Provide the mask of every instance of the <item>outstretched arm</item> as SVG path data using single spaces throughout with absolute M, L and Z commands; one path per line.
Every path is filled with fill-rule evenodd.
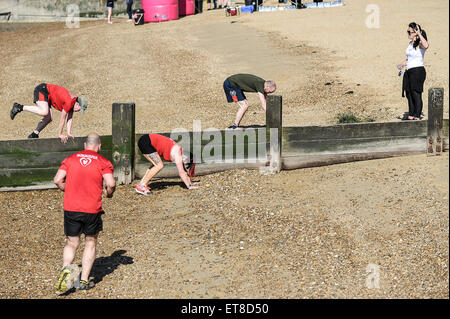
M 184 169 L 183 163 L 180 155 L 180 159 L 176 159 L 175 162 L 180 177 L 185 184 L 188 189 L 195 189 L 199 187 L 195 185 L 194 185 L 191 180 L 187 173 Z
M 66 143 L 68 138 L 68 137 L 62 134 L 63 129 L 64 127 L 67 116 L 68 113 L 63 109 L 62 109 L 60 118 L 58 128 L 58 135 L 61 140 L 62 143 Z
M 266 98 L 265 94 L 263 94 L 259 92 L 258 91 L 259 100 L 260 98 L 261 105 L 264 110 L 265 112 L 266 110 Z

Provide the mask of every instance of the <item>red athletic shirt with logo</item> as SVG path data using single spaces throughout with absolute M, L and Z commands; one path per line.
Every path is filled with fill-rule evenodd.
M 68 157 L 63 161 L 59 169 L 66 171 L 66 175 L 64 201 L 64 211 L 88 213 L 95 214 L 102 211 L 103 175 L 106 174 L 112 174 L 114 169 L 112 163 L 108 160 L 94 151 L 88 150 L 83 150 Z
M 176 142 L 169 138 L 165 136 L 158 134 L 149 134 L 151 142 L 151 145 L 155 148 L 159 155 L 164 157 L 163 158 L 167 161 L 172 161 L 170 154 L 170 152 L 172 148 L 176 143 Z
M 73 107 L 76 101 L 77 97 L 72 94 L 66 89 L 60 86 L 52 84 L 47 84 L 47 89 L 49 93 L 48 99 L 49 105 L 50 105 L 57 110 L 61 112 L 63 108 L 67 112 L 73 109 Z

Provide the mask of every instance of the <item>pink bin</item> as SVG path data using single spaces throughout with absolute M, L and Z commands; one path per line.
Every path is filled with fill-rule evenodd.
M 179 0 L 179 16 L 182 16 L 193 15 L 195 11 L 195 0 Z
M 145 13 L 144 18 L 144 22 L 159 22 L 164 21 L 175 20 L 179 18 L 178 5 L 178 0 L 141 0 L 141 6 Z

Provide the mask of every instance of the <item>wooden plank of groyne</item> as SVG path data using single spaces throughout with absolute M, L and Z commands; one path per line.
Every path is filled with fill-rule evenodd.
M 18 186 L 25 187 L 44 183 L 52 183 L 57 170 L 65 158 L 75 153 L 84 149 L 84 145 L 85 137 L 77 137 L 73 140 L 71 139 L 65 144 L 61 143 L 59 138 L 33 139 L 0 141 L 0 188 Z M 112 155 L 111 150 L 111 136 L 101 136 L 102 146 L 102 150 L 100 154 L 111 160 Z
M 0 154 L 0 169 L 17 169 L 24 168 L 22 169 L 35 168 L 41 168 L 60 165 L 64 159 L 71 155 L 75 153 L 75 151 L 67 151 L 65 152 L 29 152 L 25 153 L 17 152 L 19 153 L 14 152 L 5 154 Z M 111 150 L 103 150 L 98 153 L 106 158 L 111 159 L 112 155 Z
M 231 158 L 238 159 L 242 159 L 254 157 L 265 157 L 266 139 L 266 128 L 250 128 L 243 130 L 226 130 L 206 131 L 196 132 L 202 135 L 194 140 L 193 132 L 188 131 L 177 133 L 157 133 L 171 138 L 180 143 L 183 148 L 194 153 L 197 161 L 202 162 L 204 161 L 199 159 L 201 154 L 207 158 L 218 156 L 215 152 L 221 155 L 219 159 Z M 136 163 L 138 164 L 147 162 L 137 147 L 137 142 L 143 134 L 136 134 Z M 200 148 L 193 148 L 195 144 L 200 144 Z
M 195 172 L 197 176 L 198 176 L 220 172 L 233 169 L 258 169 L 262 167 L 266 166 L 266 159 L 259 160 L 255 159 L 250 159 L 248 163 L 229 163 L 225 162 L 207 163 L 197 164 Z M 155 178 L 166 178 L 179 177 L 178 172 L 176 166 L 172 163 L 166 163 L 163 169 Z M 140 163 L 136 164 L 136 178 L 142 178 L 148 168 L 148 162 L 146 163 Z
M 32 154 L 38 152 L 38 153 L 53 152 L 71 152 L 75 153 L 84 149 L 85 137 L 76 137 L 73 139 L 69 139 L 66 144 L 61 143 L 59 138 L 46 138 L 32 139 L 10 140 L 0 141 L 0 154 L 21 153 L 25 155 L 28 153 Z M 111 150 L 111 138 L 110 134 L 105 136 L 101 136 L 102 148 L 104 150 Z
M 43 183 L 47 183 L 52 181 L 60 165 L 57 166 L 41 168 L 19 169 L 0 169 L 0 188 L 6 187 L 29 186 L 38 184 Z
M 410 150 L 406 151 L 398 150 L 386 152 L 353 153 L 335 154 L 310 154 L 306 155 L 284 156 L 283 159 L 283 169 L 289 170 L 294 169 L 314 167 L 324 166 L 352 162 L 386 158 L 416 154 L 423 154 L 424 150 L 423 149 L 419 151 L 414 151 Z
M 48 138 L 30 139 L 14 140 L 0 141 L 0 154 L 18 153 L 22 152 L 23 154 L 36 152 L 42 153 L 49 152 L 77 152 L 83 150 L 86 137 L 76 137 L 73 139 L 69 139 L 64 145 L 59 138 Z M 111 149 L 111 135 L 100 136 L 102 143 L 102 149 L 108 150 Z
M 425 153 L 425 147 L 423 144 L 425 137 L 407 137 L 395 137 L 373 138 L 341 139 L 309 140 L 293 140 L 284 142 L 283 152 L 283 156 L 289 153 L 299 154 L 318 153 L 331 154 L 335 153 L 356 152 L 364 153 L 371 152 L 378 152 L 395 151 L 398 149 L 405 151 L 411 150 L 416 151 L 420 149 Z
M 236 159 L 241 160 L 258 157 L 258 158 L 265 159 L 266 155 L 265 151 L 266 143 L 262 143 L 232 144 L 219 145 L 213 148 L 206 149 L 203 146 L 200 162 L 204 162 L 213 159 L 219 160 L 232 159 Z M 139 151 L 136 155 L 136 164 L 148 163 L 144 156 Z M 215 154 L 216 151 L 220 154 Z M 167 161 L 163 160 L 164 164 Z
M 205 130 L 201 131 L 201 145 L 205 145 L 213 141 L 217 141 L 217 138 L 223 144 L 232 139 L 236 139 L 241 140 L 246 136 L 255 137 L 256 141 L 259 141 L 263 138 L 265 142 L 266 127 L 261 128 L 247 128 L 243 130 Z M 153 133 L 158 134 L 168 137 L 172 139 L 176 142 L 182 144 L 187 142 L 192 144 L 194 140 L 194 132 L 188 131 L 172 131 L 174 132 Z M 141 136 L 148 133 L 136 133 L 136 143 Z M 184 142 L 183 139 L 187 139 Z
M 359 123 L 339 124 L 335 125 L 317 126 L 291 127 L 283 127 L 283 142 L 293 140 L 314 140 L 337 139 L 364 138 L 371 138 L 392 136 L 393 137 L 397 136 L 401 137 L 406 136 L 426 136 L 427 128 L 427 120 L 421 120 L 419 121 L 385 122 Z
M 28 191 L 36 191 L 54 189 L 58 189 L 58 187 L 52 182 L 45 182 L 41 183 L 36 183 L 32 185 L 22 186 L 1 187 L 0 190 L 2 192 L 7 192 Z

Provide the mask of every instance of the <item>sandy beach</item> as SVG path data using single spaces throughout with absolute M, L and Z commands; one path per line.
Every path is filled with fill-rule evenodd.
M 420 155 L 288 171 L 266 176 L 257 171 L 237 170 L 198 177 L 203 186 L 198 192 L 187 192 L 176 179 L 162 179 L 151 183 L 155 197 L 138 196 L 131 185 L 119 187 L 113 199 L 104 201 L 106 213 L 93 274 L 97 283 L 95 289 L 61 298 L 448 298 L 448 247 L 449 161 L 448 152 L 439 157 Z M 449 3 L 443 0 L 377 0 L 379 26 L 367 25 L 369 0 L 345 0 L 343 7 L 255 13 L 226 18 L 223 11 L 215 10 L 169 22 L 136 26 L 124 19 L 115 19 L 112 26 L 103 21 L 82 22 L 79 29 L 67 29 L 63 23 L 38 24 L 13 27 L 0 25 L 0 111 L 5 119 L 0 132 L 0 140 L 25 139 L 41 118 L 25 111 L 11 121 L 8 113 L 13 103 L 32 104 L 34 87 L 43 82 L 59 84 L 90 101 L 87 114 L 74 114 L 73 133 L 81 137 L 94 130 L 100 134 L 111 134 L 111 105 L 115 102 L 136 102 L 136 132 L 169 132 L 177 127 L 192 130 L 193 120 L 200 120 L 202 128 L 223 128 L 231 125 L 237 108 L 226 102 L 221 83 L 233 73 L 252 73 L 277 82 L 277 94 L 283 95 L 283 126 L 301 126 L 337 123 L 337 114 L 348 112 L 371 121 L 399 121 L 407 109 L 407 100 L 401 97 L 401 83 L 396 65 L 403 61 L 408 43 L 406 32 L 408 23 L 415 21 L 427 31 L 430 47 L 424 58 L 427 75 L 424 90 L 424 112 L 427 117 L 427 92 L 430 87 L 444 87 L 444 118 L 449 118 L 449 49 L 448 45 Z M 60 266 L 64 239 L 62 219 L 62 191 L 46 191 L 0 193 L 0 203 L 4 209 L 0 225 L 0 298 L 55 298 L 54 285 Z M 265 114 L 255 95 L 248 94 L 250 107 L 241 125 L 265 125 Z M 380 288 L 367 288 L 368 265 L 375 265 L 380 271 Z M 40 137 L 56 137 L 59 112 L 54 112 L 54 121 L 41 133 Z M 82 261 L 80 252 L 75 262 Z
M 31 29 L 20 29 L 15 32 L 1 32 L 2 66 L 0 99 L 2 112 L 7 114 L 14 101 L 32 104 L 34 86 L 42 82 L 57 83 L 89 99 L 91 116 L 75 115 L 74 124 L 75 135 L 85 135 L 94 127 L 98 127 L 102 134 L 109 134 L 111 103 L 121 101 L 135 102 L 137 106 L 137 131 L 165 132 L 177 127 L 192 128 L 192 120 L 201 120 L 203 127 L 223 128 L 233 121 L 235 108 L 227 104 L 222 89 L 223 80 L 231 74 L 241 72 L 255 73 L 264 78 L 276 80 L 278 87 L 277 93 L 283 96 L 285 125 L 306 125 L 336 123 L 338 113 L 351 112 L 360 117 L 380 121 L 395 121 L 407 111 L 407 100 L 401 97 L 401 79 L 395 66 L 404 59 L 407 45 L 406 29 L 409 22 L 416 21 L 428 32 L 430 47 L 425 56 L 427 75 L 424 91 L 425 115 L 428 87 L 443 87 L 448 93 L 448 2 L 433 0 L 424 5 L 422 1 L 378 1 L 380 16 L 379 28 L 368 28 L 365 23 L 368 15 L 364 10 L 371 1 L 345 1 L 345 6 L 340 7 L 243 14 L 237 17 L 225 17 L 222 11 L 215 10 L 173 21 L 136 27 L 122 19 L 117 19 L 115 24 L 109 25 L 102 21 L 82 22 L 80 29 L 67 29 L 63 23 L 56 23 Z M 20 118 L 22 125 L 7 120 L 1 133 L 2 139 L 25 138 L 40 119 L 31 114 L 23 114 Z M 264 124 L 264 113 L 255 95 L 249 95 L 251 107 L 242 125 Z M 58 121 L 53 121 L 41 137 L 54 136 Z M 448 98 L 445 98 L 444 117 L 448 117 Z M 403 10 L 406 2 L 409 10 Z

